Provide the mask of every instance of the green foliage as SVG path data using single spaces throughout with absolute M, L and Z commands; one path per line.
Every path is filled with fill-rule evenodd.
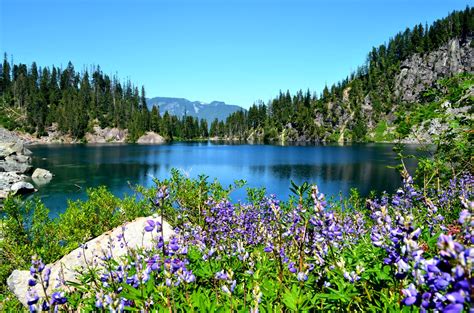
M 380 121 L 376 126 L 374 130 L 374 135 L 373 140 L 376 142 L 390 142 L 395 139 L 395 137 L 388 129 L 388 123 L 385 121 Z
M 386 256 L 384 249 L 376 247 L 371 242 L 370 232 L 363 232 L 353 239 L 348 238 L 343 249 L 330 249 L 326 263 L 317 265 L 323 270 L 320 276 L 312 275 L 305 281 L 299 281 L 287 266 L 278 267 L 278 256 L 264 251 L 264 246 L 258 246 L 247 250 L 249 261 L 243 263 L 238 254 L 226 254 L 208 259 L 205 255 L 206 251 L 190 246 L 187 256 L 189 263 L 185 266 L 195 275 L 196 283 L 167 288 L 161 283 L 165 277 L 151 276 L 147 283 L 135 289 L 124 281 L 119 296 L 132 300 L 137 306 L 146 307 L 151 299 L 156 310 L 198 311 L 210 312 L 245 311 L 257 307 L 262 311 L 373 311 L 400 311 L 401 289 L 405 286 L 396 278 L 392 267 L 384 265 L 382 261 Z M 209 204 L 210 200 L 227 203 L 232 191 L 245 185 L 245 181 L 237 181 L 232 185 L 224 187 L 216 181 L 209 181 L 207 175 L 191 178 L 176 170 L 172 170 L 171 178 L 161 181 L 156 180 L 156 188 L 135 187 L 140 195 L 118 199 L 103 187 L 88 190 L 88 201 L 70 201 L 65 212 L 52 221 L 48 216 L 48 210 L 39 202 L 23 204 L 16 198 L 8 198 L 2 212 L 5 216 L 2 226 L 3 239 L 0 243 L 1 259 L 0 273 L 3 282 L 0 303 L 6 308 L 19 308 L 18 303 L 13 301 L 5 289 L 5 279 L 14 268 L 25 268 L 32 255 L 37 253 L 46 264 L 52 262 L 86 241 L 139 216 L 148 216 L 157 209 L 161 215 L 175 227 L 181 228 L 190 223 L 203 229 L 210 225 L 206 220 L 212 216 Z M 99 282 L 100 270 L 91 269 L 82 273 L 78 283 L 68 283 L 76 290 L 67 294 L 69 310 L 95 310 L 95 289 L 103 285 Z M 365 208 L 367 199 L 362 199 L 356 190 L 351 190 L 351 196 L 342 201 L 330 201 L 328 205 L 334 213 L 338 221 L 357 221 L 365 229 L 370 229 L 373 222 Z M 282 212 L 293 212 L 297 206 L 303 219 L 308 221 L 314 213 L 313 187 L 306 183 L 298 185 L 291 181 L 291 190 L 297 198 L 281 204 Z M 421 245 L 425 243 L 427 256 L 436 249 L 436 240 L 439 232 L 431 232 L 423 228 L 428 212 L 424 201 L 413 202 L 414 227 L 423 227 Z M 460 206 L 458 198 L 439 207 L 438 213 L 444 215 L 446 225 L 457 219 Z M 231 294 L 226 293 L 214 275 L 223 269 L 239 283 Z M 265 190 L 248 188 L 248 201 L 258 208 L 266 202 Z M 114 268 L 120 262 L 136 265 L 134 257 L 146 252 L 139 249 L 130 251 L 122 260 L 111 260 L 105 263 Z M 137 265 L 128 268 L 129 277 L 139 273 Z M 360 277 L 357 281 L 348 281 L 346 273 L 354 273 Z M 249 206 L 237 204 L 235 214 L 246 211 Z M 275 227 L 285 227 L 291 221 L 277 220 Z M 157 249 L 147 253 L 159 255 L 162 249 Z M 112 290 L 118 286 L 110 286 L 105 288 Z
M 209 257 L 206 251 L 190 244 L 186 256 L 176 255 L 187 259 L 186 269 L 194 274 L 195 282 L 165 286 L 163 280 L 173 277 L 160 271 L 153 271 L 145 283 L 134 287 L 124 281 L 103 285 L 98 281 L 100 273 L 92 271 L 81 276 L 80 282 L 69 284 L 77 289 L 68 295 L 68 305 L 70 310 L 95 310 L 96 295 L 111 294 L 118 298 L 123 297 L 134 302 L 134 306 L 159 311 L 181 311 L 212 312 L 247 311 L 257 308 L 261 311 L 308 312 L 318 311 L 341 312 L 388 312 L 411 311 L 399 304 L 404 297 L 400 292 L 408 283 L 395 277 L 394 266 L 385 265 L 383 261 L 387 251 L 372 244 L 370 231 L 358 235 L 357 239 L 352 241 L 348 238 L 340 249 L 331 249 L 325 262 L 317 265 L 323 272 L 319 275 L 311 274 L 306 281 L 298 280 L 285 263 L 284 267 L 278 267 L 278 254 L 266 253 L 263 246 L 246 247 L 247 256 L 244 262 L 236 255 L 220 251 L 218 257 Z M 168 189 L 166 200 L 159 203 L 177 228 L 185 230 L 184 225 L 191 221 L 202 227 L 210 226 L 199 219 L 212 216 L 202 199 L 195 199 L 205 196 L 226 201 L 230 191 L 208 181 L 205 175 L 192 180 L 174 170 L 171 180 L 156 181 L 158 187 L 147 191 L 154 197 L 153 191 Z M 424 229 L 419 243 L 426 246 L 425 256 L 429 257 L 437 249 L 436 242 L 439 233 L 431 233 L 424 225 L 428 213 L 423 201 L 413 203 L 413 227 Z M 163 257 L 159 248 L 151 251 L 131 250 L 120 260 L 107 261 L 107 268 L 115 268 L 120 264 L 135 264 L 127 270 L 127 277 L 141 276 L 140 270 L 147 267 L 146 258 L 138 258 L 142 264 L 136 264 L 136 255 L 150 255 Z M 365 202 L 354 190 L 344 206 L 352 208 L 345 212 L 337 201 L 330 204 L 338 220 L 349 220 L 355 212 L 364 212 Z M 300 216 L 304 219 L 312 215 L 312 202 L 308 184 L 297 185 L 293 181 L 291 189 L 298 198 Z M 237 284 L 233 292 L 227 292 L 222 281 L 216 279 L 216 272 L 225 271 Z M 459 200 L 438 208 L 446 218 L 446 223 L 451 223 L 457 218 L 449 213 L 460 207 Z M 261 190 L 249 189 L 249 199 L 254 199 L 256 204 L 261 202 Z M 363 220 L 363 227 L 369 230 L 373 222 L 367 215 Z M 180 218 L 175 218 L 166 210 L 175 207 Z M 353 273 L 359 277 L 356 281 L 349 281 L 346 273 Z M 291 205 L 281 204 L 289 213 L 296 209 Z M 280 220 L 273 226 L 282 228 L 288 221 Z M 235 214 L 247 207 L 243 206 L 236 206 Z M 198 210 L 201 205 L 205 207 L 203 211 Z
M 443 79 L 438 82 L 438 87 L 429 90 L 430 97 L 437 99 L 433 103 L 421 105 L 415 105 L 398 114 L 397 125 L 397 133 L 403 138 L 410 134 L 413 125 L 420 125 L 424 122 L 430 122 L 436 117 L 443 126 L 439 133 L 432 135 L 433 140 L 432 144 L 420 147 L 426 152 L 426 157 L 419 158 L 415 178 L 418 184 L 426 190 L 433 187 L 438 189 L 451 178 L 460 176 L 464 173 L 470 173 L 474 172 L 473 161 L 474 150 L 472 144 L 474 135 L 472 131 L 472 120 L 468 117 L 469 111 L 462 114 L 446 114 L 447 108 L 467 108 L 472 111 L 473 100 L 468 90 L 474 85 L 473 74 L 464 73 L 447 79 Z
M 14 197 L 7 198 L 1 211 L 3 216 L 1 233 L 3 238 L 0 242 L 0 292 L 4 291 L 6 287 L 5 282 L 13 269 L 29 267 L 31 256 L 35 254 L 41 257 L 43 261 L 49 263 L 54 261 L 76 248 L 81 244 L 127 221 L 131 221 L 140 216 L 149 216 L 152 212 L 152 204 L 146 199 L 137 200 L 136 195 L 128 196 L 120 199 L 111 194 L 104 186 L 87 190 L 88 200 L 69 201 L 67 209 L 57 219 L 49 219 L 49 211 L 39 200 L 23 203 L 20 198 Z
M 206 121 L 188 116 L 180 118 L 165 113 L 161 116 L 158 108 L 153 108 L 150 113 L 147 107 L 144 88 L 140 91 L 129 81 L 122 85 L 119 78 L 105 75 L 99 67 L 92 69 L 90 77 L 88 71 L 78 73 L 70 61 L 65 69 L 44 67 L 40 72 L 35 62 L 29 68 L 24 64 L 10 64 L 5 56 L 1 69 L 0 94 L 4 108 L 20 112 L 20 116 L 1 114 L 0 123 L 9 129 L 20 127 L 39 136 L 44 134 L 48 127 L 57 122 L 59 130 L 81 139 L 91 125 L 98 123 L 102 127 L 129 128 L 128 142 L 134 142 L 147 131 L 156 131 L 169 140 L 192 140 L 213 137 L 235 140 L 246 140 L 249 136 L 258 141 L 308 141 L 317 142 L 337 141 L 342 130 L 347 132 L 346 141 L 367 141 L 368 121 L 391 120 L 392 108 L 398 107 L 397 131 L 400 136 L 406 136 L 414 124 L 438 116 L 432 105 L 426 108 L 419 106 L 409 116 L 404 114 L 408 107 L 399 107 L 400 99 L 395 94 L 395 77 L 400 71 L 400 63 L 415 53 L 422 54 L 432 52 L 456 37 L 462 44 L 472 38 L 474 9 L 469 7 L 461 11 L 455 11 L 429 26 L 417 25 L 393 36 L 387 43 L 374 48 L 368 53 L 367 62 L 346 78 L 330 87 L 326 86 L 320 95 L 301 90 L 292 95 L 289 91 L 283 92 L 267 103 L 258 102 L 251 106 L 248 111 L 238 111 L 228 116 L 226 121 L 213 120 L 209 128 Z M 456 102 L 473 83 L 472 77 L 459 88 L 448 79 L 440 84 L 451 103 Z M 420 98 L 420 103 L 437 103 L 438 91 L 434 85 L 429 87 Z M 368 100 L 372 107 L 369 113 L 364 108 Z
M 19 128 L 40 136 L 46 134 L 46 129 L 56 123 L 61 132 L 68 134 L 77 139 L 82 139 L 92 126 L 125 128 L 129 130 L 128 142 L 134 142 L 147 131 L 154 131 L 161 134 L 168 139 L 188 139 L 207 138 L 207 122 L 203 120 L 199 122 L 196 118 L 188 117 L 179 118 L 175 116 L 164 115 L 162 119 L 156 106 L 150 113 L 146 103 L 145 91 L 142 86 L 141 92 L 127 80 L 123 86 L 119 78 L 115 76 L 111 77 L 103 73 L 99 67 L 93 68 L 91 74 L 86 70 L 81 73 L 77 73 L 70 61 L 64 70 L 56 67 L 46 67 L 39 73 L 36 63 L 32 63 L 30 67 L 24 64 L 10 64 L 5 56 L 4 62 L 1 66 L 2 74 L 0 84 L 0 125 L 10 130 Z

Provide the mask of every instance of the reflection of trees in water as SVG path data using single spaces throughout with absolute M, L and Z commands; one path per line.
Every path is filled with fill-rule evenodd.
M 62 192 L 75 192 L 79 187 L 84 188 L 103 185 L 107 186 L 116 185 L 118 181 L 122 185 L 127 185 L 127 181 L 133 184 L 146 184 L 151 178 L 148 176 L 153 176 L 159 173 L 161 166 L 160 164 L 152 164 L 127 163 L 123 164 L 85 164 L 66 166 L 47 167 L 53 172 L 55 176 L 50 184 L 44 187 L 48 189 L 60 187 Z
M 250 166 L 250 171 L 255 175 L 262 175 L 268 171 L 273 176 L 283 181 L 290 181 L 290 179 L 301 181 L 306 181 L 310 183 L 343 182 L 358 188 L 362 194 L 368 194 L 371 190 L 382 191 L 394 191 L 401 183 L 400 177 L 396 170 L 388 168 L 386 165 L 370 163 L 332 164 L 305 165 L 303 164 L 286 165 Z

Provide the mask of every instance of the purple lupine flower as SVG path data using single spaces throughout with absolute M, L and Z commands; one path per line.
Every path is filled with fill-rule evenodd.
M 50 307 L 49 303 L 47 301 L 43 301 L 42 304 L 42 311 L 49 311 Z
M 155 228 L 156 224 L 155 221 L 151 220 L 147 220 L 146 222 L 147 224 L 144 228 L 145 231 L 148 232 L 152 232 Z
M 29 305 L 33 305 L 39 302 L 39 297 L 35 290 L 29 290 L 29 292 L 27 294 L 27 304 Z
M 172 238 L 169 243 L 169 249 L 173 252 L 175 252 L 179 250 L 178 240 L 176 238 Z
M 270 242 L 264 249 L 265 250 L 263 251 L 268 253 L 273 251 L 273 246 Z
M 215 278 L 221 280 L 227 280 L 229 278 L 227 274 L 226 274 L 223 269 L 222 271 L 220 271 L 215 274 Z
M 66 303 L 67 302 L 67 298 L 65 296 L 64 292 L 54 292 L 51 297 L 52 298 L 51 303 L 53 305 L 57 305 L 57 304 L 61 305 Z
M 402 292 L 403 293 L 405 297 L 402 301 L 402 305 L 403 304 L 407 306 L 410 306 L 414 304 L 418 301 L 419 301 L 419 294 L 414 285 L 415 284 L 410 284 L 407 289 L 403 289 Z
M 306 273 L 304 272 L 299 272 L 297 275 L 298 282 L 299 281 L 304 281 L 308 280 L 308 277 Z

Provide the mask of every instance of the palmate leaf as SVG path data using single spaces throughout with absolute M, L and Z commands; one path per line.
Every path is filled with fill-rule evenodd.
M 193 307 L 197 308 L 197 312 L 216 312 L 217 310 L 217 304 L 215 300 L 211 298 L 210 293 L 212 292 L 208 291 L 200 290 L 202 291 L 194 291 L 191 295 L 190 297 Z
M 146 292 L 147 294 L 151 294 L 152 292 L 155 288 L 155 279 L 154 275 L 150 275 L 150 277 L 146 284 Z
M 137 289 L 127 284 L 122 284 L 123 289 L 121 293 L 119 294 L 123 297 L 129 300 L 133 300 L 137 301 L 138 300 L 142 300 L 142 297 L 140 289 Z
M 312 308 L 312 303 L 306 294 L 302 293 L 300 287 L 296 285 L 292 285 L 292 288 L 283 294 L 282 301 L 286 305 L 288 309 L 299 312 L 306 311 Z

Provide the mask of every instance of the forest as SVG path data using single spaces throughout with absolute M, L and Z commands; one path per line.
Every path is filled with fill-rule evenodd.
M 463 11 L 455 11 L 445 18 L 437 20 L 431 26 L 419 24 L 395 35 L 387 43 L 374 48 L 368 53 L 366 63 L 345 79 L 329 87 L 325 87 L 321 93 L 300 90 L 292 96 L 289 91 L 283 92 L 266 104 L 262 102 L 253 104 L 247 112 L 237 112 L 228 117 L 225 123 L 214 122 L 210 132 L 212 136 L 230 137 L 243 139 L 254 134 L 259 134 L 261 139 L 269 140 L 278 138 L 285 129 L 296 131 L 296 138 L 313 141 L 335 141 L 334 133 L 340 131 L 344 122 L 348 122 L 347 129 L 350 133 L 351 141 L 366 141 L 370 122 L 390 119 L 390 114 L 397 114 L 433 100 L 429 97 L 417 99 L 416 103 L 404 103 L 395 92 L 395 77 L 400 71 L 401 62 L 414 53 L 425 55 L 446 44 L 453 38 L 458 38 L 461 43 L 471 40 L 474 32 L 474 9 L 468 7 Z M 366 115 L 363 107 L 366 103 L 372 108 L 370 116 Z M 393 124 L 398 125 L 400 121 L 393 118 Z M 344 90 L 351 92 L 345 95 Z M 346 117 L 352 114 L 352 118 Z
M 462 11 L 456 11 L 429 26 L 420 24 L 397 34 L 386 43 L 374 48 L 368 54 L 366 63 L 345 79 L 330 87 L 326 86 L 319 96 L 316 92 L 300 91 L 293 95 L 288 92 L 280 92 L 278 96 L 267 103 L 259 102 L 252 105 L 248 111 L 243 110 L 232 114 L 224 121 L 215 120 L 209 126 L 206 121 L 187 116 L 180 118 L 159 111 L 157 107 L 149 109 L 146 104 L 146 94 L 143 85 L 140 90 L 130 80 L 122 81 L 116 75 L 110 76 L 102 72 L 98 65 L 78 72 L 70 61 L 65 69 L 54 66 L 41 68 L 34 61 L 30 66 L 9 62 L 6 52 L 1 67 L 0 85 L 2 122 L 8 129 L 19 128 L 39 136 L 45 134 L 46 129 L 55 123 L 60 131 L 80 139 L 95 125 L 102 127 L 115 127 L 129 130 L 128 141 L 133 142 L 147 131 L 153 131 L 170 140 L 204 139 L 210 137 L 228 139 L 268 141 L 279 140 L 283 132 L 293 133 L 291 141 L 337 141 L 336 134 L 341 131 L 348 131 L 347 141 L 368 141 L 369 122 L 388 118 L 394 107 L 405 110 L 406 106 L 394 92 L 394 77 L 400 70 L 400 63 L 414 53 L 425 54 L 435 50 L 453 38 L 459 38 L 462 43 L 472 39 L 474 28 L 474 9 L 468 7 Z M 372 108 L 372 114 L 368 117 L 363 108 L 367 101 Z M 344 90 L 351 90 L 345 95 Z

